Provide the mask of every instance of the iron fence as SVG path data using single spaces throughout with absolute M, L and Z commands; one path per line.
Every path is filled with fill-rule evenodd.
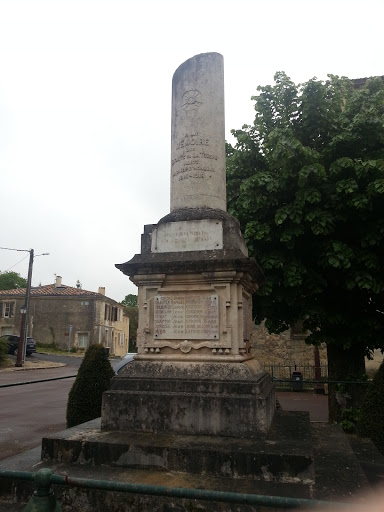
M 134 484 L 123 482 L 75 478 L 53 474 L 50 469 L 45 468 L 35 473 L 20 471 L 0 470 L 0 478 L 15 480 L 34 481 L 36 490 L 25 508 L 23 512 L 61 512 L 61 506 L 55 497 L 51 488 L 51 484 L 88 489 L 159 496 L 196 500 L 196 499 L 215 502 L 243 504 L 285 509 L 309 508 L 313 509 L 321 507 L 350 510 L 356 507 L 345 503 L 286 497 L 247 494 L 222 491 L 215 491 L 199 489 L 179 488 L 171 488 L 162 486 Z
M 287 389 L 291 389 L 294 381 L 293 376 L 293 372 L 300 372 L 302 376 L 302 385 L 303 389 L 313 389 L 316 382 L 321 381 L 328 381 L 328 365 L 323 365 L 316 367 L 313 365 L 305 365 L 291 364 L 287 365 L 275 364 L 264 364 L 264 369 L 270 374 L 272 379 L 276 384 L 278 388 Z

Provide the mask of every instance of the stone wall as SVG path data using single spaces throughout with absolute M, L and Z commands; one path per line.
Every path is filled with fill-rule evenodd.
M 278 334 L 269 334 L 264 324 L 253 326 L 253 343 L 255 358 L 263 365 L 296 365 L 300 366 L 305 365 L 314 366 L 314 347 L 305 343 L 303 335 L 292 334 L 291 329 Z M 327 365 L 327 357 L 325 344 L 319 347 L 320 359 L 321 366 Z

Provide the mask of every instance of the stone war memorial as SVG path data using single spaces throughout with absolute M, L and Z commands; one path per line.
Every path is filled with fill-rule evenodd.
M 243 437 L 255 438 L 266 434 L 272 421 L 275 406 L 274 389 L 269 377 L 252 356 L 252 297 L 263 275 L 255 260 L 249 257 L 238 222 L 226 212 L 226 187 L 224 121 L 224 80 L 223 57 L 215 52 L 196 56 L 182 64 L 174 74 L 172 86 L 171 185 L 171 212 L 156 224 L 145 226 L 140 252 L 128 262 L 116 266 L 138 286 L 139 323 L 137 340 L 138 352 L 133 363 L 127 366 L 124 374 L 113 381 L 112 388 L 103 398 L 102 430 L 110 430 Z
M 48 468 L 59 474 L 103 480 L 150 486 L 165 486 L 168 490 L 160 496 L 137 490 L 130 493 L 57 487 L 55 491 L 62 505 L 73 512 L 165 511 L 257 511 L 260 506 L 193 498 L 169 497 L 169 487 L 297 498 L 342 499 L 369 485 L 341 427 L 333 425 L 311 425 L 308 412 L 275 411 L 275 385 L 252 354 L 252 297 L 265 277 L 254 258 L 249 257 L 238 222 L 226 210 L 223 57 L 217 53 L 205 53 L 187 60 L 174 73 L 172 85 L 171 190 L 170 213 L 154 224 L 144 226 L 140 253 L 125 263 L 115 265 L 138 286 L 139 319 L 137 337 L 138 353 L 119 375 L 112 378 L 109 390 L 103 393 L 102 417 L 42 439 L 41 460 L 30 466 L 17 462 L 17 469 Z

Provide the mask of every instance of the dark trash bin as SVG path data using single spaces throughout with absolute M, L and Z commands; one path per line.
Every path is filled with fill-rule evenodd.
M 292 387 L 293 391 L 302 391 L 303 387 L 303 376 L 301 372 L 297 371 L 293 371 L 292 374 Z

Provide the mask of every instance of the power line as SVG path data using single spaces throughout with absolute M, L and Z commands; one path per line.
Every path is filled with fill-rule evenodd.
M 10 248 L 0 247 L 0 249 L 7 250 L 17 251 L 22 252 L 30 252 L 30 250 L 26 250 L 18 249 Z
M 27 255 L 18 262 L 10 267 L 6 270 L 4 271 L 7 272 L 23 261 L 27 258 L 28 258 L 28 255 Z

